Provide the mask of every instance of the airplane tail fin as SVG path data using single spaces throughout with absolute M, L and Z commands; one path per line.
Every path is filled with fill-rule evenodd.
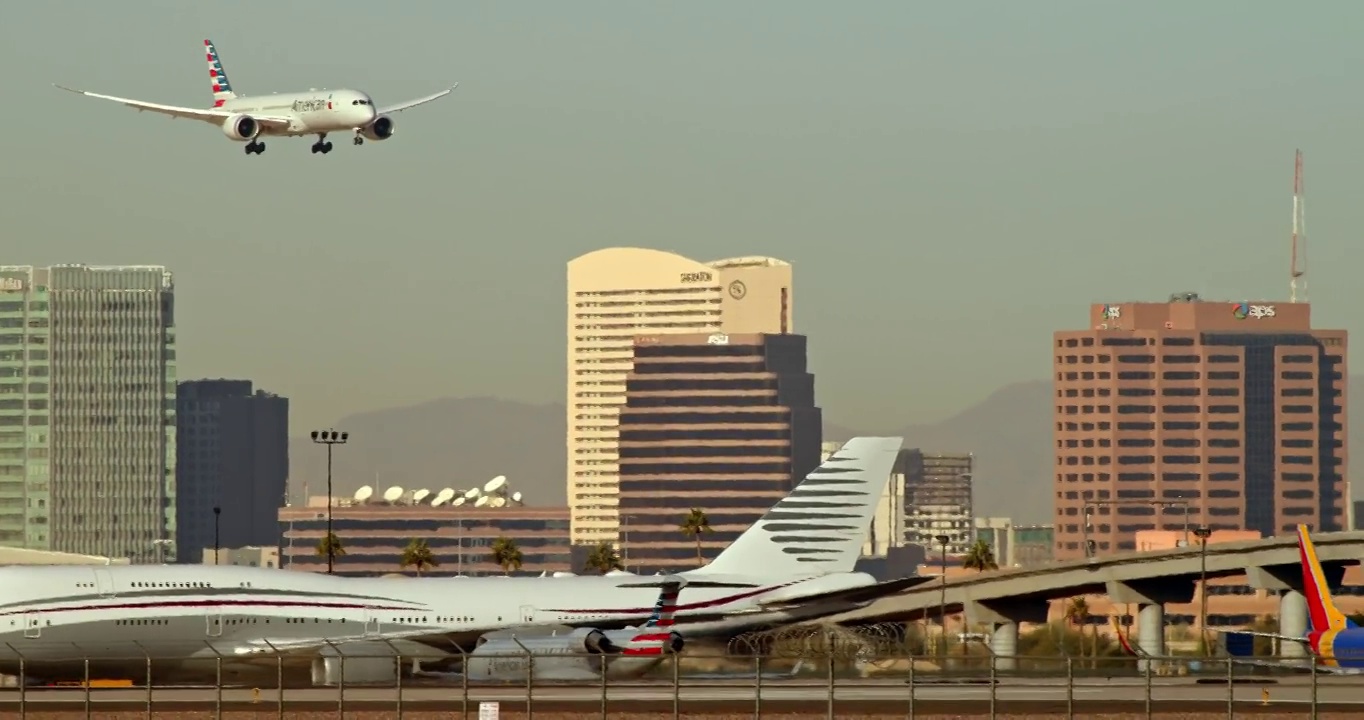
M 849 441 L 810 474 L 709 564 L 686 575 L 727 574 L 752 574 L 794 577 L 853 571 L 869 532 L 875 511 L 881 500 L 903 441 L 900 437 L 857 437 Z
M 237 97 L 224 70 L 218 53 L 211 40 L 205 39 L 204 44 L 214 102 L 214 107 L 221 107 L 226 101 Z
M 622 650 L 622 656 L 657 656 L 669 652 L 675 653 L 680 651 L 682 646 L 682 637 L 672 630 L 681 588 L 685 584 L 685 580 L 677 576 L 672 576 L 663 580 L 660 593 L 652 614 L 643 626 L 629 638 Z
M 1298 525 L 1299 547 L 1304 586 L 1304 592 L 1308 606 L 1311 630 L 1315 632 L 1325 632 L 1329 630 L 1339 630 L 1356 626 L 1334 604 L 1326 579 L 1306 525 Z

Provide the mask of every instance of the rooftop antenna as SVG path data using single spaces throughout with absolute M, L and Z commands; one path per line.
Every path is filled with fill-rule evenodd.
M 1307 252 L 1307 237 L 1305 222 L 1304 168 L 1302 150 L 1296 150 L 1294 179 L 1290 277 L 1290 303 L 1298 302 L 1299 281 L 1301 277 L 1302 298 L 1305 303 L 1308 297 L 1306 273 L 1308 265 Z

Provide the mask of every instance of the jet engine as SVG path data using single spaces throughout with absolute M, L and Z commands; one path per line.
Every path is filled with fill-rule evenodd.
M 362 135 L 369 140 L 378 141 L 387 139 L 391 137 L 395 130 L 394 121 L 389 117 L 385 115 L 381 115 L 376 118 L 366 127 L 362 131 Z
M 234 114 L 226 119 L 222 126 L 223 133 L 230 139 L 236 141 L 246 141 L 254 139 L 260 131 L 260 125 L 255 119 L 245 114 Z

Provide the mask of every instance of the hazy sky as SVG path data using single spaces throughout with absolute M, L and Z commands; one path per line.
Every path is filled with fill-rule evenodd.
M 1317 324 L 1361 331 L 1364 191 L 1364 2 L 1332 2 L 795 2 L 194 2 L 12 2 L 0 26 L 0 65 L 7 108 L 0 140 L 4 264 L 158 263 L 176 271 L 181 377 L 242 376 L 293 398 L 295 432 L 359 411 L 444 396 L 493 395 L 538 402 L 564 400 L 565 261 L 610 244 L 661 247 L 700 259 L 768 253 L 795 264 L 795 330 L 809 334 L 820 402 L 831 420 L 863 428 L 936 420 L 971 405 L 1007 382 L 1047 377 L 1050 330 L 1083 326 L 1088 302 L 1153 299 L 1190 289 L 1216 299 L 1286 298 L 1293 149 L 1306 151 L 1312 255 L 1309 279 Z M 462 83 L 452 97 L 399 115 L 394 139 L 313 156 L 308 139 L 270 140 L 265 155 L 249 156 L 208 124 L 164 118 L 55 90 L 50 83 L 199 108 L 211 103 L 201 41 L 213 39 L 238 93 L 349 86 L 368 90 L 381 105 Z

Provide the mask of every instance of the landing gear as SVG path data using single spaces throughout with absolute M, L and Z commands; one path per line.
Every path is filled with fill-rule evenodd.
M 265 144 L 253 140 L 244 147 L 244 150 L 247 155 L 253 154 L 253 153 L 258 155 L 264 152 L 266 148 Z
M 353 144 L 357 146 L 362 145 L 364 141 L 364 139 L 358 132 L 353 140 Z
M 331 142 L 326 141 L 326 134 L 319 134 L 319 141 L 313 144 L 311 148 L 312 154 L 321 153 L 325 154 L 331 151 L 333 146 Z

